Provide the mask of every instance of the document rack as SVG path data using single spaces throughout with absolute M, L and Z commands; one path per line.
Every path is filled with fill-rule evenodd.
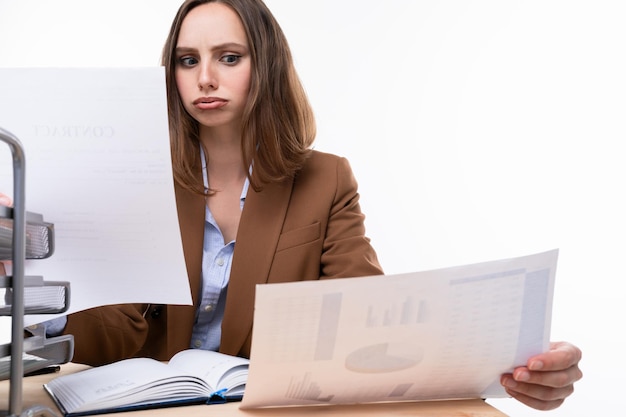
M 69 362 L 73 354 L 73 337 L 69 335 L 51 338 L 46 338 L 44 326 L 32 326 L 29 330 L 31 337 L 25 337 L 24 314 L 49 314 L 66 312 L 69 307 L 70 295 L 69 282 L 45 281 L 41 276 L 25 276 L 25 259 L 43 259 L 51 256 L 54 250 L 54 225 L 43 221 L 43 216 L 25 211 L 25 155 L 20 141 L 12 134 L 0 127 L 0 140 L 8 144 L 13 156 L 13 190 L 14 208 L 0 207 L 0 260 L 12 260 L 12 272 L 10 276 L 0 276 L 0 288 L 5 290 L 4 305 L 0 305 L 0 316 L 11 316 L 11 344 L 0 345 L 0 379 L 10 378 L 9 410 L 0 410 L 0 416 L 22 417 L 49 416 L 57 415 L 47 407 L 37 406 L 22 411 L 22 384 L 24 374 L 54 364 Z
M 35 213 L 25 212 L 25 218 L 26 222 L 25 229 L 26 234 L 25 249 L 25 255 L 26 259 L 43 259 L 51 256 L 54 250 L 53 246 L 54 242 L 53 234 L 54 230 L 54 225 L 43 221 L 43 216 Z M 0 260 L 10 260 L 12 255 L 13 209 L 10 207 L 0 206 Z

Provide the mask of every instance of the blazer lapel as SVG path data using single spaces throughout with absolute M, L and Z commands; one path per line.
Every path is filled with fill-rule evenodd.
M 266 184 L 261 191 L 257 192 L 251 187 L 248 192 L 239 225 L 228 289 L 226 308 L 222 326 L 221 351 L 227 353 L 235 355 L 240 351 L 251 331 L 254 309 L 255 288 L 257 284 L 262 284 L 267 282 L 276 249 L 286 214 L 293 185 L 293 181 L 286 181 L 276 184 Z

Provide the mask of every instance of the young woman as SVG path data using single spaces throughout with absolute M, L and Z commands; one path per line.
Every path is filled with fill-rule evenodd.
M 181 234 L 194 306 L 126 305 L 95 308 L 68 316 L 63 332 L 75 335 L 75 361 L 97 365 L 133 356 L 149 356 L 167 361 L 177 351 L 189 348 L 215 349 L 233 355 L 249 356 L 250 350 L 255 285 L 265 283 L 383 274 L 375 253 L 365 235 L 364 217 L 360 210 L 357 184 L 346 159 L 310 150 L 316 133 L 313 114 L 294 68 L 288 44 L 277 22 L 261 0 L 186 0 L 174 19 L 163 53 L 162 63 L 166 70 L 174 175 Z M 556 343 L 549 352 L 532 358 L 527 365 L 501 378 L 511 395 L 532 407 L 542 409 L 556 408 L 573 390 L 573 383 L 582 376 L 579 369 L 580 351 L 569 343 Z
M 360 210 L 356 182 L 346 159 L 310 150 L 315 134 L 315 123 L 311 108 L 296 73 L 286 39 L 270 12 L 261 1 L 237 0 L 216 2 L 188 1 L 183 4 L 174 20 L 164 48 L 162 62 L 166 69 L 174 173 L 180 226 L 194 306 L 130 305 L 94 309 L 69 316 L 64 332 L 75 335 L 75 361 L 98 364 L 138 355 L 167 359 L 178 351 L 191 347 L 218 350 L 234 355 L 249 356 L 255 286 L 260 283 L 372 275 L 383 273 L 374 251 L 365 235 L 364 217 Z

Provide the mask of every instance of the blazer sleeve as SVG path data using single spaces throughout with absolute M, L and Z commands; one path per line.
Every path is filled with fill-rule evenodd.
M 63 334 L 70 334 L 74 336 L 75 346 L 73 362 L 81 363 L 96 366 L 117 361 L 135 356 L 144 344 L 148 333 L 148 325 L 143 316 L 143 312 L 148 305 L 136 304 L 121 304 L 94 308 L 67 315 L 68 320 Z
M 336 167 L 336 190 L 328 220 L 326 233 L 321 258 L 321 278 L 340 278 L 376 275 L 382 275 L 383 271 L 377 258 L 376 252 L 370 243 L 370 239 L 366 236 L 365 223 L 365 216 L 361 211 L 359 200 L 358 185 L 347 159 L 338 157 Z

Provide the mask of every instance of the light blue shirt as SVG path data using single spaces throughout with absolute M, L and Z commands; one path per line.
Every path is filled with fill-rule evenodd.
M 190 348 L 218 351 L 221 338 L 221 326 L 224 314 L 227 290 L 234 252 L 235 240 L 225 243 L 222 233 L 209 208 L 205 204 L 205 225 L 203 247 L 202 270 L 202 297 L 197 310 L 190 343 Z M 201 149 L 203 180 L 205 188 L 209 188 L 205 154 Z M 242 211 L 249 186 L 249 181 L 246 177 L 240 197 L 240 208 Z
M 208 206 L 206 206 L 204 240 L 202 267 L 202 297 L 196 313 L 196 317 L 191 338 L 190 347 L 208 350 L 219 350 L 221 336 L 221 325 L 224 313 L 227 289 L 232 264 L 235 242 L 234 240 L 225 244 L 223 236 Z M 240 209 L 243 209 L 245 199 L 249 186 L 249 182 L 246 178 L 240 197 Z

